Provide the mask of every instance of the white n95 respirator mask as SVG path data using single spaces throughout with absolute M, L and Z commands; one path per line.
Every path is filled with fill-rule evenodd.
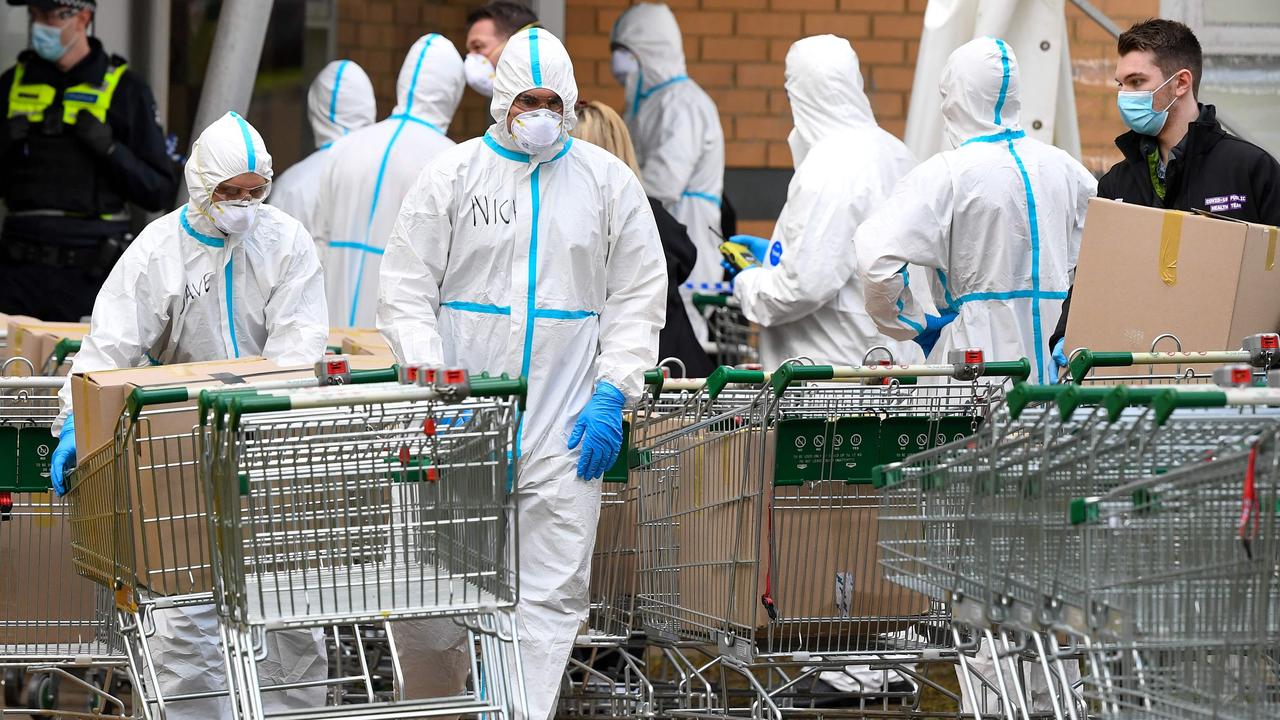
M 211 205 L 210 216 L 216 226 L 224 233 L 230 235 L 247 232 L 253 226 L 262 201 L 217 201 Z
M 527 154 L 535 155 L 554 145 L 561 136 L 563 123 L 562 116 L 544 108 L 517 115 L 511 122 L 511 134 L 516 145 Z
M 612 51 L 611 58 L 611 71 L 616 80 L 621 84 L 625 85 L 629 76 L 639 71 L 640 67 L 638 60 L 634 54 L 624 48 L 617 48 Z
M 480 94 L 486 97 L 492 97 L 494 81 L 495 69 L 486 56 L 478 53 L 469 53 L 464 60 L 464 74 L 467 85 Z

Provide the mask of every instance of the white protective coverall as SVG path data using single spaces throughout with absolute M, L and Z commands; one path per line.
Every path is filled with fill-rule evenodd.
M 376 118 L 376 104 L 373 86 L 365 71 L 352 60 L 338 60 L 329 63 L 315 78 L 308 93 L 308 115 L 317 147 L 315 151 L 288 169 L 273 184 L 270 203 L 301 221 L 310 231 L 317 200 L 320 177 L 328 157 L 327 152 L 337 139 L 373 123 Z
M 531 28 L 511 37 L 497 67 L 491 113 L 495 121 L 486 134 L 446 152 L 423 173 L 405 199 L 384 257 L 377 324 L 400 362 L 443 365 L 528 377 L 528 408 L 517 434 L 520 598 L 518 612 L 519 641 L 529 705 L 528 718 L 550 718 L 565 664 L 588 608 L 588 581 L 602 486 L 575 477 L 579 451 L 566 449 L 569 434 L 598 381 L 609 382 L 633 402 L 641 392 L 643 371 L 656 363 L 658 332 L 664 321 L 666 270 L 655 222 L 642 186 L 627 165 L 599 147 L 570 138 L 578 92 L 569 56 L 559 40 L 543 29 Z M 556 92 L 564 104 L 563 133 L 550 148 L 532 156 L 518 151 L 507 128 L 508 108 L 517 94 L 539 86 Z
M 271 158 L 259 133 L 235 113 L 228 113 L 206 128 L 195 143 L 184 171 L 190 203 L 150 223 L 117 261 L 95 301 L 90 330 L 73 360 L 71 374 L 98 370 L 258 356 L 264 356 L 286 366 L 312 365 L 324 355 L 328 334 L 323 283 L 313 240 L 298 221 L 276 208 L 263 204 L 248 232 L 227 237 L 209 218 L 212 190 L 224 180 L 250 171 L 271 179 Z M 149 641 L 164 695 L 226 690 L 225 666 L 219 644 L 218 620 L 212 604 L 154 611 L 156 631 Z M 295 630 L 267 633 L 268 656 L 259 665 L 262 685 L 324 679 L 329 674 L 321 631 Z M 231 717 L 229 699 L 221 697 L 168 704 L 168 720 Z M 326 690 L 322 687 L 263 693 L 267 711 L 324 706 Z M 72 409 L 69 381 L 59 393 L 64 415 Z
M 624 116 L 633 140 L 646 194 L 660 202 L 686 228 L 698 252 L 698 259 L 687 283 L 713 283 L 722 280 L 720 224 L 724 169 L 724 138 L 717 107 L 708 94 L 687 75 L 682 34 L 673 13 L 665 4 L 639 3 L 622 14 L 614 26 L 610 43 L 622 46 L 637 56 L 639 70 L 626 77 Z M 684 296 L 692 324 L 700 340 L 707 339 L 706 322 L 692 306 L 691 293 Z
M 390 117 L 339 140 L 329 151 L 329 160 L 319 180 L 318 201 L 312 228 L 322 254 L 330 317 L 336 326 L 372 327 L 375 318 L 381 259 L 403 198 L 423 168 L 455 143 L 445 135 L 465 88 L 462 58 L 446 37 L 433 33 L 416 40 L 402 65 L 397 82 L 397 105 Z
M 1081 164 L 1062 150 L 1026 137 L 1019 125 L 1019 87 L 1016 58 L 1002 40 L 981 37 L 962 46 L 951 55 L 940 82 L 946 133 L 955 149 L 933 156 L 903 178 L 888 201 L 858 230 L 855 241 L 868 312 L 886 334 L 903 340 L 916 336 L 925 326 L 924 310 L 914 294 L 925 290 L 918 282 L 905 287 L 907 263 L 927 269 L 936 307 L 958 312 L 958 317 L 943 330 L 929 359 L 940 362 L 952 348 L 982 347 L 988 360 L 1032 359 L 1032 381 L 1043 383 L 1055 376 L 1047 344 L 1073 277 L 1088 200 L 1096 193 L 1096 181 Z
M 863 88 L 858 58 L 847 40 L 829 34 L 802 39 L 793 45 L 786 56 L 786 86 L 795 126 L 790 139 L 796 171 L 788 187 L 788 196 L 771 238 L 770 255 L 781 257 L 776 265 L 761 257 L 762 267 L 745 271 L 736 277 L 734 293 L 748 319 L 761 325 L 761 361 L 765 368 L 776 368 L 786 359 L 805 356 L 820 364 L 859 365 L 870 347 L 886 345 L 897 363 L 918 362 L 923 356 L 917 343 L 884 337 L 865 311 L 853 243 L 854 231 L 887 199 L 897 181 L 915 165 L 915 160 L 903 143 L 877 125 Z

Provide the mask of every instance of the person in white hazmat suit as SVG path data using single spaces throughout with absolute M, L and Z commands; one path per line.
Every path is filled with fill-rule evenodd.
M 631 133 L 646 193 L 660 202 L 686 228 L 698 252 L 697 262 L 686 282 L 698 284 L 719 282 L 723 276 L 719 251 L 724 164 L 724 139 L 717 106 L 707 93 L 687 75 L 682 35 L 675 17 L 665 4 L 639 3 L 622 14 L 613 27 L 611 39 L 613 75 L 624 85 L 625 108 L 623 115 Z M 706 322 L 693 306 L 690 293 L 685 299 L 691 322 L 700 340 L 707 340 Z
M 517 615 L 529 719 L 550 718 L 565 664 L 588 608 L 587 587 L 601 494 L 600 477 L 619 454 L 623 406 L 641 395 L 643 372 L 655 364 L 659 330 L 664 321 L 666 272 L 659 236 L 643 187 L 627 165 L 601 148 L 569 137 L 578 93 L 570 58 L 558 38 L 536 27 L 513 35 L 499 61 L 490 111 L 495 122 L 484 135 L 446 152 L 424 171 L 405 199 L 384 256 L 377 324 L 401 363 L 426 363 L 528 377 L 528 407 L 516 435 L 520 597 Z
M 463 61 L 454 46 L 444 37 L 433 32 L 418 39 L 409 50 L 397 80 L 397 104 L 390 117 L 341 139 L 329 151 L 330 158 L 319 180 L 317 209 L 311 225 L 322 254 L 330 317 L 337 326 L 372 327 L 376 313 L 380 264 L 402 200 L 423 168 L 456 143 L 445 136 L 464 91 Z
M 259 133 L 236 113 L 227 113 L 201 132 L 184 170 L 190 202 L 149 224 L 118 260 L 95 300 L 90 329 L 72 363 L 71 374 L 108 369 L 262 356 L 285 366 L 311 365 L 323 357 L 328 334 L 321 269 L 311 237 L 298 221 L 276 208 L 262 204 L 272 185 L 271 158 Z M 149 641 L 163 696 L 227 690 L 216 612 L 211 604 L 154 611 L 155 632 Z M 267 658 L 259 663 L 262 686 L 320 680 L 329 675 L 321 631 L 293 630 L 266 634 Z M 62 412 L 53 430 L 61 438 L 51 467 L 56 489 L 64 493 L 65 470 L 75 463 L 74 418 L 69 380 L 60 391 Z M 167 703 L 167 719 L 231 717 L 229 698 L 217 697 Z M 263 692 L 267 711 L 324 706 L 326 689 L 315 688 Z
M 316 145 L 316 150 L 281 174 L 273 183 L 271 203 L 300 221 L 311 232 L 321 174 L 328 157 L 327 152 L 337 139 L 373 123 L 376 118 L 376 102 L 373 86 L 365 71 L 353 61 L 344 59 L 330 62 L 314 79 L 308 93 L 308 116 Z
M 864 309 L 853 239 L 856 230 L 888 197 L 897 181 L 916 164 L 906 145 L 877 125 L 863 88 L 858 58 L 847 40 L 829 34 L 797 40 L 786 56 L 785 82 L 794 122 L 789 141 L 796 170 L 771 240 L 741 236 L 761 263 L 736 275 L 733 292 L 748 319 L 762 326 L 760 356 L 764 368 L 776 368 L 789 358 L 806 357 L 819 364 L 858 365 L 873 346 L 886 346 L 897 363 L 918 362 L 923 356 L 917 344 L 884 337 Z
M 926 317 L 921 283 L 908 283 L 907 264 L 927 269 L 934 301 L 941 312 L 957 314 L 953 322 L 942 327 L 929 361 L 942 363 L 951 349 L 982 347 L 988 360 L 1032 359 L 1032 381 L 1044 383 L 1056 376 L 1045 342 L 1054 327 L 1074 273 L 1088 201 L 1096 192 L 1096 180 L 1079 162 L 1062 150 L 1027 137 L 1019 124 L 1019 82 L 1017 61 L 1005 41 L 988 37 L 973 40 L 951 53 L 940 82 L 946 136 L 954 148 L 924 161 L 899 182 L 890 198 L 857 231 L 855 242 L 868 313 L 886 335 L 905 340 L 939 330 L 938 318 Z

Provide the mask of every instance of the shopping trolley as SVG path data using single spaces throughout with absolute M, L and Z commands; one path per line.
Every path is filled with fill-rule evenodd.
M 205 488 L 200 480 L 199 421 L 210 413 L 209 403 L 214 394 L 197 387 L 176 386 L 136 388 L 130 395 L 109 442 L 99 449 L 85 448 L 76 468 L 67 476 L 73 558 L 77 573 L 110 591 L 134 692 L 134 710 L 144 717 L 163 717 L 166 701 L 190 699 L 179 695 L 166 697 L 157 677 L 150 640 L 156 633 L 155 613 L 184 609 L 212 611 L 213 585 Z M 396 370 L 351 370 L 342 357 L 329 357 L 317 364 L 316 375 L 238 386 L 237 392 L 270 388 L 311 387 L 324 383 L 373 383 L 394 381 Z
M 524 379 L 468 377 L 464 370 L 423 371 L 421 384 L 397 384 L 219 394 L 201 436 L 208 460 L 203 477 L 210 500 L 208 522 L 214 544 L 213 575 L 233 693 L 245 718 L 262 716 L 256 652 L 266 631 L 348 624 L 384 624 L 389 637 L 395 638 L 390 621 L 429 617 L 455 618 L 479 649 L 472 668 L 473 688 L 458 697 L 382 702 L 290 713 L 290 717 L 426 717 L 453 713 L 502 718 L 525 707 L 514 614 L 517 591 L 516 513 L 508 458 L 525 390 Z
M 1192 409 L 1244 393 L 1249 399 L 1235 401 L 1241 405 L 1261 405 L 1255 391 L 1229 389 L 1195 394 L 1158 387 L 1019 386 L 973 439 L 940 447 L 883 469 L 880 478 L 884 491 L 881 516 L 882 561 L 889 579 L 951 603 L 956 637 L 963 629 L 984 642 L 992 660 L 991 673 L 972 672 L 964 654 L 959 657 L 967 696 L 979 711 L 999 716 L 1084 717 L 1089 711 L 1080 694 L 1073 662 L 1083 655 L 1075 640 L 1106 628 L 1095 623 L 1109 621 L 1089 595 L 1099 587 L 1085 560 L 1091 545 L 1069 524 L 1071 500 L 1108 492 L 1130 483 L 1238 450 L 1258 428 L 1274 427 L 1278 414 L 1267 412 L 1212 412 Z
M 0 666 L 5 667 L 5 706 L 0 715 L 14 714 L 86 718 L 95 712 L 124 713 L 123 702 L 111 694 L 116 670 L 125 664 L 107 594 L 78 576 L 71 562 L 69 526 L 65 503 L 51 493 L 49 462 L 56 442 L 49 429 L 59 411 L 58 392 L 66 378 L 17 376 L 0 376 L 0 490 L 0 575 L 4 598 L 0 599 Z M 60 710 L 59 687 L 65 682 L 88 697 L 90 703 L 80 712 Z M 6 363 L 7 370 L 21 363 Z
M 709 338 L 703 346 L 715 365 L 737 366 L 759 362 L 759 329 L 744 316 L 739 303 L 732 295 L 695 293 L 692 297 L 694 307 L 706 317 Z
M 644 630 L 653 643 L 705 648 L 711 657 L 697 672 L 714 680 L 715 707 L 674 713 L 717 717 L 758 716 L 780 717 L 785 712 L 859 715 L 909 712 L 923 684 L 932 684 L 910 665 L 924 657 L 942 657 L 933 639 L 947 622 L 943 606 L 880 582 L 875 553 L 877 494 L 868 486 L 874 465 L 973 431 L 1008 376 L 1026 378 L 1028 362 L 985 363 L 979 350 L 956 354 L 951 365 L 839 367 L 786 364 L 770 376 L 768 384 L 732 405 L 720 404 L 638 448 L 645 461 L 633 471 L 640 481 L 641 590 L 638 608 Z M 938 378 L 963 382 L 913 386 L 907 379 Z
M 1280 642 L 1275 619 L 1280 606 L 1275 572 L 1277 480 L 1276 430 L 1268 430 L 1248 448 L 1126 484 L 1100 496 L 1077 499 L 1072 517 L 1082 528 L 1085 567 L 1093 581 L 1089 599 L 1096 630 L 1083 636 L 1093 672 L 1086 681 L 1086 694 L 1108 717 L 1271 718 L 1280 714 L 1280 682 L 1276 662 Z M 1257 501 L 1258 509 L 1241 527 L 1241 502 Z
M 593 556 L 588 619 L 566 671 L 557 716 L 565 718 L 602 717 L 651 717 L 669 706 L 689 707 L 693 687 L 702 685 L 700 706 L 705 706 L 709 685 L 698 678 L 696 666 L 676 647 L 650 648 L 636 619 L 635 606 L 639 576 L 639 541 L 637 523 L 640 486 L 631 477 L 631 470 L 646 463 L 640 448 L 649 447 L 657 436 L 672 432 L 707 412 L 718 402 L 733 403 L 736 395 L 754 396 L 771 374 L 722 366 L 708 378 L 671 377 L 668 370 L 652 370 L 645 374 L 646 392 L 624 420 L 624 448 L 614 466 L 604 474 L 601 513 Z

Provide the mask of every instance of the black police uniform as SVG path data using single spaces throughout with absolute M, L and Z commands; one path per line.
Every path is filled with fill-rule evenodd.
M 1174 150 L 1160 179 L 1152 153 L 1159 153 L 1154 138 L 1129 131 L 1115 139 L 1125 158 L 1113 166 L 1099 182 L 1097 197 L 1145 206 L 1187 211 L 1202 210 L 1240 220 L 1271 225 L 1280 225 L 1280 164 L 1264 150 L 1246 141 L 1226 133 L 1216 118 L 1214 105 L 1201 104 L 1199 118 L 1190 124 L 1187 133 Z M 1059 322 L 1048 343 L 1051 350 L 1065 334 L 1070 303 L 1070 294 L 1063 306 Z
M 28 49 L 19 55 L 18 64 L 0 76 L 0 194 L 8 209 L 0 236 L 0 312 L 35 316 L 44 320 L 76 321 L 91 313 L 97 291 L 129 240 L 128 202 L 154 212 L 171 207 L 177 191 L 177 169 L 168 154 L 162 129 L 157 123 L 155 101 L 148 87 L 119 57 L 106 55 L 99 40 L 89 37 L 90 53 L 66 73 Z

